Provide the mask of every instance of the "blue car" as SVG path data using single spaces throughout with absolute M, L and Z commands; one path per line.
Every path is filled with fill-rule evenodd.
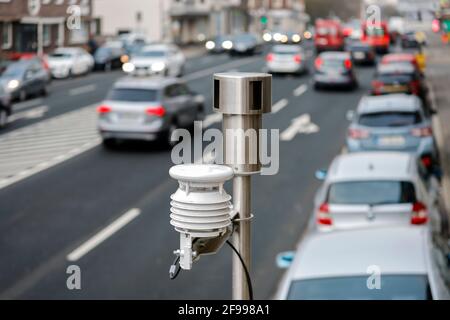
M 356 112 L 350 111 L 348 115 L 351 124 L 348 130 L 347 141 L 347 147 L 350 152 L 369 151 L 402 151 L 416 153 L 421 159 L 425 167 L 430 170 L 438 163 L 437 149 L 433 135 L 430 118 L 426 116 L 420 99 L 416 96 L 404 94 L 392 94 L 383 96 L 367 96 L 362 98 Z

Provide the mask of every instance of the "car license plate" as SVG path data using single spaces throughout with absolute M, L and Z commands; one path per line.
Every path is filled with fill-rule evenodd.
M 390 93 L 403 92 L 407 90 L 407 87 L 403 85 L 389 85 L 387 86 L 383 86 L 382 90 L 387 93 Z
M 134 113 L 121 113 L 120 116 L 120 120 L 129 121 L 135 121 L 140 120 L 141 117 L 140 114 Z
M 354 52 L 354 58 L 357 59 L 364 59 L 365 57 L 365 56 L 364 52 Z
M 378 140 L 378 145 L 383 146 L 403 146 L 405 143 L 405 138 L 402 136 L 383 136 L 385 137 L 380 137 Z

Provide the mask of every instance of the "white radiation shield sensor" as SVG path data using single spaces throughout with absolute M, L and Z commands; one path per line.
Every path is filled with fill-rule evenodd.
M 233 207 L 231 201 L 231 196 L 227 194 L 224 188 L 224 183 L 233 177 L 233 171 L 229 166 L 198 164 L 186 164 L 172 167 L 169 172 L 170 176 L 179 181 L 179 187 L 175 193 L 171 195 L 170 223 L 180 235 L 180 250 L 176 251 L 180 258 L 180 265 L 183 270 L 191 270 L 193 261 L 198 257 L 198 253 L 193 250 L 193 240 L 200 238 L 216 238 L 226 233 L 231 224 L 231 220 L 233 212 Z

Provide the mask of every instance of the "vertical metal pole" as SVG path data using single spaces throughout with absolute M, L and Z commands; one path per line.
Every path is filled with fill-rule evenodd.
M 251 177 L 247 175 L 245 176 L 236 176 L 233 180 L 233 196 L 235 208 L 239 214 L 238 218 L 241 220 L 236 223 L 233 235 L 233 244 L 240 253 L 243 260 L 246 265 L 250 273 L 251 253 Z M 250 300 L 246 276 L 241 262 L 237 256 L 233 254 L 232 267 L 233 265 L 232 282 L 232 296 L 234 300 Z

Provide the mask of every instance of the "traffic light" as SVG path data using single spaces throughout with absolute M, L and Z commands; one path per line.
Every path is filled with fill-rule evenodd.
M 261 16 L 260 20 L 261 24 L 266 25 L 268 21 L 268 20 L 267 16 Z

